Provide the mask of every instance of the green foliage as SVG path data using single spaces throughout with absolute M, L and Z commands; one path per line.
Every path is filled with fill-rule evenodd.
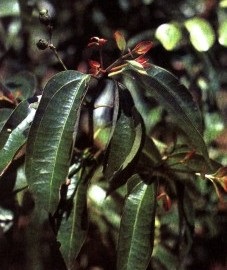
M 52 3 L 46 0 L 49 10 L 37 1 L 2 1 L 0 5 L 0 46 L 2 50 L 0 56 L 0 69 L 12 75 L 1 80 L 0 89 L 0 261 L 2 269 L 14 268 L 14 256 L 19 253 L 21 258 L 16 268 L 26 269 L 88 269 L 96 266 L 105 269 L 133 269 L 144 270 L 159 269 L 199 269 L 193 252 L 197 247 L 197 238 L 208 241 L 213 237 L 222 237 L 225 203 L 227 184 L 227 169 L 219 163 L 225 159 L 217 144 L 216 138 L 224 128 L 224 122 L 218 109 L 217 95 L 226 82 L 222 58 L 225 54 L 222 49 L 226 46 L 226 27 L 224 17 L 226 10 L 226 1 L 221 1 L 219 5 L 209 6 L 206 1 L 172 1 L 168 6 L 159 1 L 108 1 L 103 3 L 86 1 Z M 38 33 L 45 31 L 41 39 Z M 31 71 L 21 71 L 22 67 Z M 225 111 L 225 103 L 220 110 Z

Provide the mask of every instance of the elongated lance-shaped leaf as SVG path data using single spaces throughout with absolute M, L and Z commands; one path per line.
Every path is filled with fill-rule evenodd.
M 178 126 L 183 130 L 191 144 L 195 147 L 197 151 L 203 155 L 209 165 L 209 160 L 206 146 L 202 137 L 202 122 L 200 113 L 199 109 L 189 92 L 184 86 L 180 84 L 177 78 L 166 70 L 156 66 L 152 66 L 148 71 L 147 69 L 147 75 L 136 72 L 136 71 L 127 69 L 124 71 L 125 75 L 132 79 L 132 83 L 137 84 L 144 89 L 146 95 L 151 96 L 157 100 L 169 113 Z
M 140 115 L 136 109 L 133 102 L 132 98 L 129 92 L 125 87 L 121 87 L 119 93 L 120 105 L 119 112 L 119 116 L 107 151 L 104 169 L 104 173 L 105 177 L 109 180 L 110 185 L 109 192 L 114 190 L 125 183 L 126 183 L 127 179 L 132 175 L 135 163 L 138 157 L 143 145 L 144 141 L 144 134 L 145 134 L 143 121 Z
M 130 188 L 131 190 L 127 196 L 124 208 L 120 227 L 118 247 L 117 262 L 117 270 L 129 270 L 133 269 L 138 270 L 146 270 L 151 258 L 153 248 L 154 234 L 155 211 L 156 207 L 156 184 L 152 183 L 153 184 L 148 185 L 141 181 L 138 175 L 133 175 L 129 181 L 135 182 L 140 181 L 133 189 Z
M 0 134 L 0 148 L 2 148 L 6 142 L 10 134 L 26 117 L 28 113 L 28 107 L 29 105 L 27 101 L 22 101 L 24 102 L 20 102 L 16 108 L 12 111 L 9 117 L 2 127 Z
M 63 217 L 57 238 L 61 245 L 60 249 L 69 270 L 72 269 L 76 259 L 86 239 L 87 235 L 88 227 L 87 204 L 87 192 L 89 184 L 97 164 L 94 164 L 90 167 L 82 168 L 74 177 L 79 178 L 75 180 L 78 182 L 75 194 L 68 200 L 72 202 L 72 210 L 68 218 Z
M 47 84 L 45 88 L 31 128 L 29 134 L 27 147 L 25 171 L 28 182 L 30 187 L 36 196 L 36 204 L 38 208 L 43 208 L 52 213 L 56 208 L 59 199 L 58 196 L 60 186 L 64 181 L 67 175 L 71 156 L 71 152 L 73 141 L 74 132 L 77 125 L 82 102 L 87 90 L 87 82 L 91 76 L 74 71 L 63 71 L 54 76 Z
M 5 168 L 10 164 L 13 158 L 17 152 L 26 141 L 27 139 L 27 132 L 34 117 L 36 110 L 34 109 L 28 109 L 28 105 L 27 101 L 23 101 L 27 107 L 27 112 L 29 112 L 27 116 L 17 127 L 12 130 L 7 139 L 4 145 L 0 151 L 0 175 L 4 172 Z M 20 109 L 23 109 L 24 104 L 22 104 Z M 5 134 L 5 129 L 1 131 Z

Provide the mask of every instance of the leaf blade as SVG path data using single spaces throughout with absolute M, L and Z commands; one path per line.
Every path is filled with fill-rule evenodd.
M 157 100 L 169 113 L 173 117 L 176 123 L 187 136 L 194 147 L 203 155 L 209 165 L 209 161 L 207 149 L 201 134 L 202 132 L 202 119 L 199 110 L 197 106 L 193 100 L 190 94 L 184 86 L 180 85 L 176 77 L 167 71 L 161 68 L 156 66 L 152 66 L 152 68 L 147 71 L 147 75 L 140 74 L 133 70 L 124 70 L 125 74 L 130 77 L 132 81 L 142 87 L 146 92 L 147 96 L 151 96 Z
M 120 230 L 118 247 L 117 262 L 117 270 L 128 269 L 145 270 L 151 258 L 153 248 L 155 211 L 156 207 L 156 189 L 155 184 L 148 185 L 140 181 L 129 194 L 126 200 L 123 212 Z M 138 175 L 134 175 L 130 180 L 140 180 Z
M 29 185 L 37 197 L 37 205 L 52 213 L 55 209 L 58 202 L 58 194 L 60 186 L 67 176 L 69 163 L 71 155 L 71 149 L 73 140 L 74 128 L 79 117 L 80 109 L 82 100 L 86 92 L 86 85 L 90 76 L 75 71 L 69 70 L 57 74 L 52 78 L 46 86 L 29 133 L 25 170 Z

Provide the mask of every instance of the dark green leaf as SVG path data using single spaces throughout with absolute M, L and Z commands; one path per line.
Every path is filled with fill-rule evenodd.
M 87 191 L 89 183 L 93 173 L 93 168 L 86 168 L 77 173 L 74 177 L 78 178 L 77 180 L 79 183 L 76 189 L 76 193 L 72 199 L 72 209 L 70 214 L 68 218 L 63 217 L 60 228 L 58 233 L 58 237 L 57 237 L 61 244 L 61 248 L 60 249 L 67 265 L 68 269 L 72 269 L 72 267 L 86 238 L 88 229 L 87 204 Z
M 23 100 L 33 96 L 36 89 L 36 81 L 35 77 L 32 73 L 25 71 L 21 71 L 23 72 L 20 72 L 6 80 L 5 84 L 13 93 L 14 91 L 14 95 Z
M 161 245 L 157 245 L 154 247 L 153 256 L 153 257 L 159 261 L 162 265 L 163 266 L 164 266 L 166 270 L 173 269 L 179 269 L 177 268 L 178 264 L 178 260 L 177 257 L 176 257 L 172 254 L 170 250 Z
M 151 258 L 153 248 L 154 234 L 155 208 L 156 210 L 156 189 L 155 184 L 147 185 L 141 181 L 130 192 L 126 199 L 121 222 L 119 238 L 117 260 L 117 270 L 135 269 L 136 270 L 146 270 Z M 140 180 L 138 175 L 134 175 L 130 180 L 132 181 L 136 180 L 134 183 L 138 180 Z
M 42 98 L 29 133 L 26 157 L 26 176 L 31 189 L 35 194 L 37 207 L 43 209 L 43 208 L 52 213 L 55 211 L 58 203 L 59 189 L 61 184 L 65 181 L 68 171 L 71 155 L 73 141 L 73 137 L 76 135 L 81 107 L 82 102 L 87 90 L 87 83 L 91 76 L 74 71 L 67 70 L 59 73 L 53 77 L 47 84 L 44 90 Z
M 179 217 L 179 234 L 180 238 L 179 241 L 179 253 L 180 261 L 182 261 L 186 254 L 187 254 L 191 247 L 193 238 L 194 230 L 194 224 L 195 220 L 194 213 L 194 209 L 192 201 L 184 184 L 180 183 L 178 183 L 177 188 L 178 205 Z
M 0 109 L 0 131 L 1 131 L 4 125 L 12 112 L 12 109 L 5 108 L 1 108 L 3 109 Z
M 7 130 L 4 128 L 8 125 L 9 119 L 3 128 L 2 133 L 1 131 L 2 136 L 5 141 L 5 142 L 0 151 L 0 173 L 1 175 L 4 171 L 4 170 L 10 163 L 17 152 L 26 141 L 27 137 L 27 132 L 34 117 L 35 111 L 35 109 L 31 109 L 27 117 L 12 130 L 7 135 Z M 27 107 L 27 111 L 28 109 L 28 105 L 27 101 L 23 101 L 25 102 L 21 104 L 16 109 L 18 113 L 20 112 Z
M 193 100 L 193 98 L 185 87 L 179 83 L 178 79 L 173 75 L 167 71 L 157 66 L 153 66 L 147 71 L 147 75 L 144 75 L 133 70 L 124 70 L 125 74 L 136 84 L 143 88 L 146 93 L 156 99 L 170 114 L 178 126 L 183 130 L 190 142 L 197 151 L 202 154 L 209 164 L 207 149 L 201 134 L 202 130 L 202 120 L 200 112 L 198 107 Z
M 7 140 L 10 134 L 26 117 L 28 113 L 28 107 L 29 105 L 27 101 L 22 101 L 24 102 L 19 103 L 17 107 L 16 107 L 13 112 L 11 109 L 11 113 L 9 117 L 3 126 L 0 133 L 0 148 L 2 148 Z
M 130 94 L 127 89 L 121 88 L 119 93 L 120 103 L 119 117 L 115 128 L 108 148 L 107 153 L 104 170 L 104 174 L 110 183 L 110 187 L 109 191 L 112 191 L 126 182 L 133 172 L 134 163 L 135 163 L 142 148 L 144 141 L 144 129 L 143 122 L 141 117 L 135 108 Z

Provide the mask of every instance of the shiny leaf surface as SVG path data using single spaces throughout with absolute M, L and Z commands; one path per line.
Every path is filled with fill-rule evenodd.
M 155 184 L 147 185 L 141 181 L 130 191 L 127 197 L 124 208 L 120 227 L 120 231 L 118 247 L 117 262 L 117 270 L 124 270 L 128 269 L 143 270 L 147 269 L 151 256 L 153 247 L 154 231 L 154 226 L 156 202 L 156 189 L 154 185 Z M 137 182 L 135 178 L 139 178 L 139 175 L 134 175 L 129 181 Z
M 65 71 L 57 74 L 48 82 L 46 86 L 29 133 L 26 161 L 26 176 L 29 184 L 37 199 L 36 202 L 38 208 L 45 209 L 52 213 L 56 208 L 59 198 L 59 189 L 61 184 L 65 181 L 68 171 L 74 134 L 77 130 L 77 125 L 79 118 L 81 105 L 87 88 L 87 82 L 90 76 L 74 71 Z

